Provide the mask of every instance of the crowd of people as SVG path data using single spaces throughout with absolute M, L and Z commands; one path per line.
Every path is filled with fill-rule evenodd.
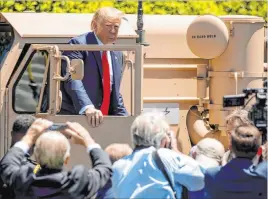
M 202 198 L 206 199 L 243 198 L 267 198 L 267 143 L 262 144 L 262 135 L 247 117 L 245 110 L 237 110 L 227 117 L 226 124 L 230 141 L 229 151 L 225 152 L 223 145 L 214 138 L 204 138 L 192 148 L 189 155 L 181 153 L 178 149 L 176 139 L 172 133 L 164 115 L 159 112 L 152 112 L 144 113 L 137 117 L 130 128 L 132 146 L 122 143 L 113 143 L 104 150 L 94 140 L 86 129 L 78 123 L 66 122 L 67 128 L 60 131 L 49 130 L 54 123 L 45 119 L 37 119 L 29 115 L 20 115 L 14 123 L 11 134 L 12 138 L 11 148 L 0 161 L 0 181 L 1 199 L 24 198 L 98 198 L 102 199 L 113 198 L 182 198 L 197 199 Z M 84 146 L 92 163 L 91 169 L 86 165 L 76 165 L 68 172 L 64 167 L 70 159 L 70 142 Z
M 144 113 L 136 117 L 130 129 L 132 147 L 124 143 L 113 143 L 103 150 L 99 144 L 91 137 L 90 132 L 77 122 L 66 122 L 67 127 L 58 131 L 50 130 L 54 122 L 28 115 L 20 115 L 14 123 L 11 134 L 12 140 L 10 149 L 0 161 L 0 199 L 26 198 L 37 199 L 42 198 L 63 199 L 96 198 L 100 199 L 115 198 L 139 198 L 226 199 L 244 199 L 267 198 L 267 143 L 262 143 L 262 134 L 252 123 L 248 118 L 248 113 L 244 110 L 236 110 L 226 118 L 226 125 L 229 142 L 229 150 L 225 152 L 223 145 L 214 138 L 204 138 L 191 149 L 190 154 L 184 154 L 178 150 L 177 141 L 164 115 L 159 112 L 152 112 Z M 103 115 L 117 115 L 126 116 L 127 112 L 124 106 L 123 99 L 119 91 L 121 78 L 122 53 L 110 51 L 87 51 L 63 52 L 70 59 L 76 58 L 83 59 L 85 66 L 85 77 L 82 81 L 69 79 L 61 84 L 62 98 L 62 108 L 60 114 L 85 114 L 93 127 L 99 126 L 103 120 Z M 79 36 L 70 40 L 69 44 L 94 44 L 101 45 L 115 43 L 123 13 L 114 8 L 102 8 L 95 13 L 91 25 L 93 31 Z M 66 170 L 65 165 L 67 165 L 71 155 L 71 147 L 70 142 L 84 146 L 93 167 L 85 165 L 76 165 L 70 170 Z M 66 65 L 62 65 L 62 72 L 66 73 Z

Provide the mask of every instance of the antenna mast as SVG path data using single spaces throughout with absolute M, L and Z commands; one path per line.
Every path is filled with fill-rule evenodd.
M 145 46 L 149 46 L 149 44 L 145 42 L 145 30 L 143 30 L 143 2 L 144 1 L 140 0 L 138 2 L 138 9 L 137 24 L 137 28 L 136 33 L 137 33 L 139 37 L 137 39 L 137 43 L 139 43 Z

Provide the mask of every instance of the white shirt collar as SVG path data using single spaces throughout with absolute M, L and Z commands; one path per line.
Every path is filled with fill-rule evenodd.
M 98 45 L 103 45 L 103 44 L 100 39 L 99 39 L 95 33 L 94 34 L 94 35 L 97 41 Z

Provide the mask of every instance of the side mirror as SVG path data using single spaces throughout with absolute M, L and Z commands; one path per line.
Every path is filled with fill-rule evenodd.
M 71 78 L 74 80 L 82 80 L 84 76 L 84 64 L 83 60 L 79 59 L 72 59 L 70 63 L 70 70 Z

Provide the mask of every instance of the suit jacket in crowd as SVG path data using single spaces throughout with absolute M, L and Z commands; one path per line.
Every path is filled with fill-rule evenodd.
M 9 186 L 3 182 L 1 178 L 0 179 L 0 199 L 13 199 L 17 198 L 15 196 L 14 190 Z M 26 155 L 23 161 L 22 160 L 22 165 L 28 165 L 30 169 L 34 170 L 34 169 L 37 164 L 36 162 L 30 159 L 30 155 L 28 154 L 26 154 Z
M 102 81 L 103 75 L 102 66 L 101 55 L 100 51 L 65 51 L 64 55 L 69 57 L 71 59 L 82 59 L 84 62 L 84 77 L 82 81 L 78 80 L 73 80 L 70 78 L 66 81 L 62 82 L 61 88 L 62 94 L 62 106 L 61 113 L 68 114 L 78 114 L 80 110 L 84 107 L 88 105 L 94 105 L 96 109 L 100 109 L 102 104 L 103 96 L 103 86 Z M 122 96 L 120 93 L 120 87 L 122 72 L 123 56 L 121 52 L 110 51 L 111 58 L 112 62 L 113 74 L 113 82 L 111 96 L 110 106 L 109 111 L 109 115 L 118 115 L 123 116 L 128 115 L 124 105 Z M 93 44 L 97 45 L 98 43 L 94 33 L 92 32 L 87 33 L 71 39 L 69 43 L 73 45 L 78 44 Z M 63 62 L 62 67 L 62 75 L 66 75 L 66 64 L 67 63 Z
M 93 169 L 89 169 L 81 165 L 76 166 L 70 171 L 66 171 L 54 169 L 43 168 L 38 172 L 35 175 L 29 165 L 21 165 L 21 163 L 25 157 L 23 150 L 17 147 L 12 147 L 3 159 L 0 165 L 0 175 L 4 183 L 8 184 L 10 186 L 15 190 L 16 198 L 25 198 L 38 199 L 42 198 L 59 199 L 79 199 L 90 198 L 95 195 L 97 191 L 105 185 L 110 178 L 112 173 L 110 160 L 107 154 L 102 149 L 92 149 L 89 156 L 92 158 Z
M 150 198 L 154 199 L 159 198 L 173 198 L 174 194 L 172 189 L 161 170 L 157 166 L 152 156 L 153 151 L 155 151 L 154 147 L 147 148 L 136 150 L 130 155 L 123 158 L 115 162 L 113 166 L 114 173 L 112 179 L 112 189 L 113 189 L 115 198 Z M 204 186 L 204 176 L 200 169 L 199 164 L 191 158 L 181 153 L 178 153 L 168 149 L 162 148 L 157 151 L 160 157 L 172 182 L 175 189 L 177 198 L 179 199 L 182 194 L 182 185 L 184 185 L 188 190 L 193 191 L 201 190 Z
M 252 160 L 245 158 L 234 158 L 228 163 L 222 167 L 210 168 L 206 170 L 205 176 L 205 180 L 206 190 L 208 198 L 215 199 L 259 199 L 267 199 L 267 183 L 266 178 L 254 175 L 247 172 L 249 168 L 250 168 L 252 164 Z
M 114 195 L 112 188 L 112 185 L 111 178 L 104 187 L 98 191 L 96 198 L 97 199 L 113 199 L 115 198 Z
M 252 165 L 247 172 L 250 175 L 255 176 L 259 176 L 264 178 L 267 179 L 267 160 L 266 162 L 265 160 L 261 162 L 257 165 L 256 166 Z

